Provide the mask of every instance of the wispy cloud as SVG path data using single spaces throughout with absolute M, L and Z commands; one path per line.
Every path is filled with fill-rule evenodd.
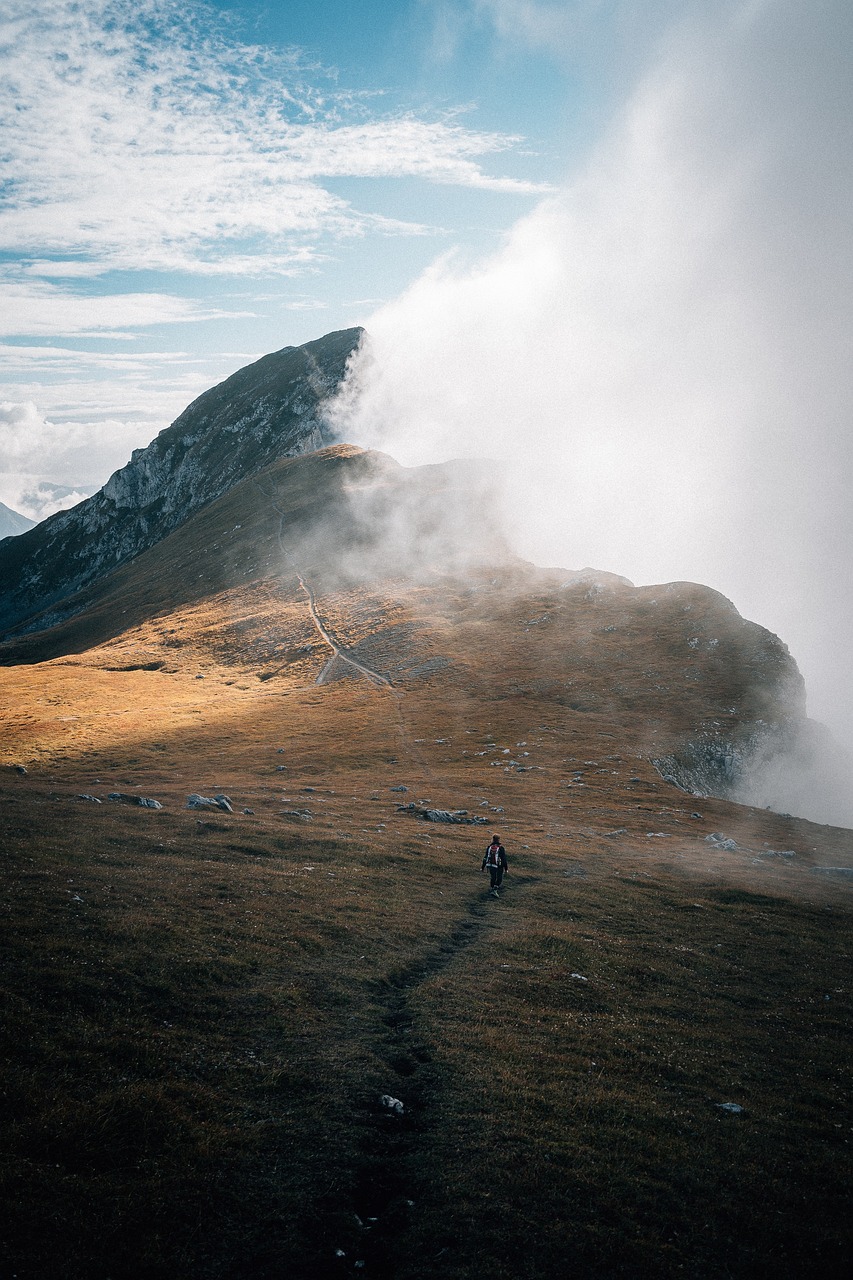
M 42 335 L 83 337 L 100 335 L 106 332 L 113 338 L 134 336 L 133 329 L 159 324 L 172 324 L 248 315 L 246 311 L 234 312 L 202 304 L 190 299 L 162 293 L 135 293 L 90 295 L 76 294 L 43 281 L 17 278 L 0 272 L 0 338 L 21 334 L 36 337 Z
M 530 183 L 484 172 L 481 161 L 516 145 L 513 137 L 468 129 L 452 114 L 432 119 L 377 113 L 375 100 L 340 92 L 332 76 L 294 50 L 274 50 L 237 41 L 223 19 L 199 0 L 85 0 L 73 6 L 59 0 L 7 0 L 0 28 L 0 60 L 8 87 L 0 110 L 5 198 L 0 211 L 0 248 L 34 258 L 33 274 L 74 277 L 117 268 L 216 273 L 293 271 L 321 257 L 323 239 L 424 228 L 362 212 L 323 184 L 325 179 L 345 177 L 415 177 L 433 182 L 524 194 L 537 189 Z

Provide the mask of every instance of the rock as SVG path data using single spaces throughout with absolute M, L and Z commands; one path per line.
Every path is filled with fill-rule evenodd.
M 465 827 L 484 826 L 488 822 L 488 818 L 468 818 L 467 809 L 423 809 L 412 800 L 409 804 L 397 804 L 397 813 L 409 813 L 414 814 L 416 818 L 423 818 L 425 822 L 432 822 L 455 823 Z
M 618 829 L 604 833 L 606 837 L 611 838 L 620 836 L 628 833 L 626 828 L 620 828 Z
M 469 817 L 466 810 L 454 811 L 447 811 L 435 809 L 426 809 L 418 811 L 418 816 L 429 822 L 448 824 L 479 824 L 486 825 L 487 819 L 481 816 Z
M 157 810 L 162 809 L 161 803 L 151 798 L 125 793 L 117 792 L 113 792 L 108 795 L 109 800 L 115 802 L 140 807 Z
M 100 804 L 103 802 L 98 798 L 89 794 L 82 793 L 77 796 L 78 799 L 98 804 Z
M 392 786 L 390 789 L 391 792 L 401 792 L 403 793 L 408 792 L 408 787 L 402 785 L 398 786 Z
M 27 775 L 28 772 L 25 766 L 18 764 L 13 766 L 14 770 L 21 775 Z
M 243 808 L 242 812 L 245 815 L 254 815 L 254 810 L 250 808 Z
M 729 1114 L 741 1114 L 744 1109 L 741 1105 L 733 1102 L 724 1102 L 715 1104 L 717 1108 Z
M 722 850 L 733 851 L 738 848 L 736 842 L 731 838 L 726 837 L 723 833 L 713 833 L 705 837 L 705 842 L 710 844 L 715 848 Z
M 383 1094 L 380 1099 L 381 1105 L 396 1115 L 402 1116 L 404 1112 L 404 1105 L 402 1101 L 388 1094 Z
M 570 974 L 570 978 L 584 982 L 588 982 L 588 978 L 578 972 L 574 972 Z
M 186 808 L 191 809 L 218 809 L 227 812 L 234 812 L 229 797 L 222 795 L 218 795 L 212 798 L 209 798 L 195 793 L 188 796 Z

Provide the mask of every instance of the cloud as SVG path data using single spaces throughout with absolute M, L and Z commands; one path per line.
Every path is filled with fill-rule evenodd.
M 332 75 L 296 51 L 252 46 L 235 38 L 232 26 L 201 0 L 86 0 L 71 6 L 60 0 L 8 0 L 0 27 L 0 59 L 8 86 L 0 107 L 6 199 L 0 214 L 0 247 L 33 258 L 35 274 L 74 277 L 111 269 L 152 269 L 198 273 L 291 272 L 319 260 L 322 240 L 376 232 L 423 232 L 423 227 L 361 212 L 323 183 L 342 177 L 414 177 L 430 182 L 525 194 L 538 189 L 530 183 L 485 172 L 480 161 L 514 147 L 516 138 L 466 128 L 453 114 L 427 120 L 408 114 L 377 114 L 375 100 L 339 91 Z
M 841 0 L 806 7 L 794 0 L 722 4 L 707 1 L 664 32 L 655 55 L 582 172 L 516 224 L 501 251 L 470 268 L 443 257 L 404 295 L 366 321 L 373 340 L 357 365 L 341 412 L 347 438 L 378 445 L 407 462 L 479 453 L 511 459 L 516 482 L 508 502 L 518 547 L 540 562 L 599 566 L 644 582 L 680 579 L 702 580 L 730 595 L 743 612 L 782 634 L 805 670 L 812 709 L 851 741 L 853 699 L 842 638 L 853 628 L 849 557 L 853 537 L 849 429 L 853 400 L 848 340 L 853 328 L 853 302 L 844 282 L 853 263 L 853 89 L 848 62 L 853 11 Z
M 73 505 L 99 487 L 104 470 L 113 471 L 124 464 L 133 448 L 140 443 L 140 422 L 103 417 L 93 421 L 57 422 L 50 419 L 31 401 L 1 401 L 0 406 L 0 501 L 37 521 L 56 511 Z M 146 441 L 151 431 L 143 427 Z
M 162 293 L 136 293 L 88 295 L 76 294 L 43 281 L 15 278 L 8 270 L 0 275 L 0 338 L 17 335 L 36 336 L 71 336 L 82 337 L 106 334 L 113 338 L 134 336 L 135 329 L 154 325 L 184 323 L 251 315 L 246 311 L 236 312 L 201 304 L 190 299 Z

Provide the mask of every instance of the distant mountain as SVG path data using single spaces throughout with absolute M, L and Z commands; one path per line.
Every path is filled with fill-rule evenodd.
M 35 522 L 0 502 L 0 540 L 21 534 L 34 527 Z
M 158 542 L 191 515 L 237 483 L 279 459 L 313 451 L 329 442 L 322 416 L 322 405 L 338 387 L 363 331 L 355 328 L 332 333 L 299 347 L 287 347 L 244 368 L 198 398 L 145 449 L 135 450 L 129 463 L 114 474 L 98 493 L 70 510 L 57 513 L 23 535 L 0 546 L 0 632 L 22 627 L 40 614 L 39 628 L 66 616 L 60 604 L 67 597 Z M 44 611 L 54 605 L 61 607 L 44 617 Z

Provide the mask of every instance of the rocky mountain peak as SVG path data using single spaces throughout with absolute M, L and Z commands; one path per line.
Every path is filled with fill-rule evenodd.
M 348 360 L 362 338 L 361 327 L 334 332 L 298 347 L 286 347 L 247 366 L 199 397 L 146 448 L 135 450 L 129 462 L 112 476 L 97 494 L 68 511 L 60 512 L 0 548 L 0 629 L 43 627 L 63 617 L 62 600 L 158 542 L 189 517 L 244 478 L 260 471 L 278 459 L 311 452 L 331 441 L 323 420 L 323 406 L 343 378 Z M 59 607 L 34 623 L 52 605 Z

